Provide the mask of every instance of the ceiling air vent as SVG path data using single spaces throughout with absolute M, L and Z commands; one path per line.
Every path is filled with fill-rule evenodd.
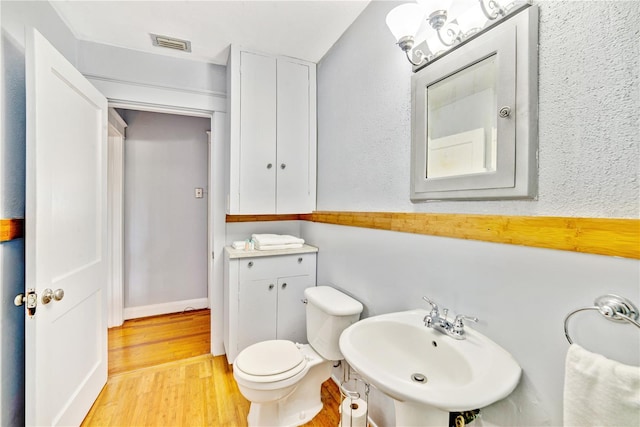
M 151 34 L 152 42 L 154 46 L 163 47 L 187 52 L 191 52 L 191 43 L 190 41 L 178 39 L 166 36 L 159 35 L 155 34 Z

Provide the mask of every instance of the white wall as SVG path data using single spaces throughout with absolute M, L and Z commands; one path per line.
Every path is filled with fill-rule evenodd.
M 640 46 L 637 42 L 640 2 L 540 2 L 539 198 L 531 201 L 436 202 L 412 204 L 409 199 L 410 119 L 410 67 L 384 23 L 386 14 L 397 2 L 372 2 L 318 65 L 318 210 L 399 211 L 638 218 L 640 214 L 640 137 L 638 131 L 640 115 Z M 565 357 L 568 346 L 563 333 L 564 316 L 575 308 L 592 305 L 597 295 L 619 293 L 640 304 L 640 262 L 636 260 L 358 228 L 302 222 L 301 234 L 309 243 L 318 246 L 318 284 L 332 283 L 363 302 L 366 316 L 426 306 L 420 299 L 425 294 L 454 312 L 480 317 L 477 328 L 512 353 L 524 369 L 521 383 L 510 397 L 484 410 L 483 425 L 518 426 L 562 426 L 562 393 Z M 606 321 L 592 311 L 573 318 L 574 340 L 587 348 L 628 363 L 640 364 L 640 336 L 635 328 Z M 374 391 L 371 414 L 380 427 L 394 425 L 392 401 Z
M 410 125 L 410 86 L 411 68 L 385 24 L 386 13 L 399 3 L 374 1 L 361 15 L 318 65 L 318 210 L 396 211 L 478 213 L 514 215 L 546 215 L 600 217 L 638 217 L 640 213 L 640 135 L 638 131 L 640 116 L 640 46 L 637 42 L 640 2 L 588 1 L 540 1 L 539 60 L 539 198 L 535 201 L 437 202 L 412 204 L 409 199 Z
M 226 67 L 214 64 L 189 59 L 189 55 L 185 53 L 184 59 L 153 54 L 107 45 L 85 41 L 79 41 L 78 46 L 78 69 L 87 76 L 113 80 L 130 82 L 145 85 L 194 91 L 220 95 L 224 96 L 226 92 Z
M 0 51 L 0 218 L 23 218 L 25 214 L 25 144 L 26 136 L 25 71 L 24 67 L 25 53 L 25 27 L 29 26 L 37 28 L 73 64 L 76 59 L 76 40 L 48 3 L 44 2 L 16 2 L 3 0 L 0 4 L 1 26 Z M 0 374 L 0 426 L 18 426 L 24 424 L 24 309 L 13 307 L 13 297 L 24 290 L 24 238 L 0 244 Z
M 127 123 L 125 146 L 125 207 L 124 211 L 125 232 L 124 295 L 125 319 L 132 308 L 198 299 L 207 298 L 208 241 L 207 236 L 208 188 L 208 145 L 206 131 L 210 130 L 210 119 L 126 110 L 123 117 Z M 194 198 L 195 187 L 204 188 L 204 198 Z
M 523 369 L 523 377 L 517 390 L 504 401 L 483 410 L 483 425 L 524 426 L 562 425 L 562 394 L 565 355 L 569 345 L 565 339 L 563 329 L 564 316 L 574 309 L 592 305 L 595 297 L 608 293 L 623 295 L 640 304 L 640 263 L 635 260 L 517 246 L 303 222 L 302 235 L 308 243 L 318 246 L 318 284 L 330 284 L 345 291 L 363 303 L 365 307 L 363 317 L 416 308 L 429 308 L 421 299 L 424 294 L 455 313 L 478 316 L 481 322 L 473 327 L 494 340 L 514 356 Z M 587 348 L 629 364 L 640 365 L 640 335 L 636 328 L 606 321 L 593 311 L 574 316 L 571 323 L 573 340 Z M 381 427 L 394 425 L 392 404 L 373 390 L 372 418 Z

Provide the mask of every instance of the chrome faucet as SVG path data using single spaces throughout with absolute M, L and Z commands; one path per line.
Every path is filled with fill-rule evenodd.
M 459 314 L 455 318 L 453 322 L 449 321 L 447 318 L 448 309 L 443 309 L 443 316 L 440 315 L 440 311 L 438 305 L 427 297 L 423 295 L 423 300 L 431 305 L 431 312 L 423 318 L 426 327 L 429 327 L 437 330 L 458 340 L 465 339 L 465 333 L 463 320 L 475 322 L 478 322 L 478 318 Z

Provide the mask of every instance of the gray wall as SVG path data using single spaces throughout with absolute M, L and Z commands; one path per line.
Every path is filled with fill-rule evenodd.
M 218 94 L 226 94 L 226 67 L 204 62 L 152 54 L 118 47 L 85 41 L 78 41 L 78 69 L 86 76 L 168 88 L 173 88 Z
M 25 27 L 30 26 L 37 28 L 72 64 L 76 62 L 76 40 L 48 3 L 44 2 L 15 2 L 3 0 L 0 4 L 1 25 L 0 124 L 0 218 L 23 218 L 25 214 L 25 150 L 26 136 L 25 71 L 24 67 L 25 53 Z M 13 297 L 24 290 L 24 238 L 0 244 L 0 374 L 0 426 L 24 425 L 24 310 L 13 306 Z
M 318 210 L 397 211 L 638 218 L 640 213 L 639 169 L 640 149 L 638 127 L 640 115 L 639 66 L 640 46 L 637 42 L 640 18 L 640 2 L 540 2 L 540 119 L 540 189 L 537 201 L 433 202 L 413 205 L 409 199 L 410 121 L 410 67 L 385 24 L 386 13 L 398 3 L 374 1 L 318 65 Z M 562 425 L 562 390 L 567 343 L 563 333 L 564 316 L 573 309 L 591 305 L 598 295 L 617 292 L 640 304 L 640 263 L 636 260 L 313 223 L 301 223 L 301 236 L 321 249 L 318 256 L 318 284 L 333 284 L 365 303 L 365 316 L 427 306 L 419 297 L 426 294 L 454 312 L 479 316 L 477 328 L 513 354 L 524 370 L 520 385 L 510 397 L 484 410 L 483 425 L 518 426 Z M 640 364 L 640 338 L 636 328 L 610 323 L 591 311 L 573 318 L 574 339 L 585 347 L 626 363 Z M 372 416 L 381 427 L 394 425 L 392 401 L 374 391 Z
M 200 199 L 194 198 L 194 189 L 198 187 L 207 190 L 208 168 L 208 147 L 206 131 L 210 130 L 210 119 L 126 110 L 123 117 L 127 123 L 125 149 L 124 268 L 124 308 L 145 306 L 207 297 L 207 214 L 208 192 Z
M 374 0 L 318 65 L 318 210 L 397 211 L 476 213 L 602 217 L 638 217 L 640 213 L 640 135 L 638 131 L 640 116 L 640 46 L 636 40 L 639 29 L 640 2 L 590 1 L 586 2 L 552 1 L 540 2 L 539 59 L 539 198 L 534 201 L 437 202 L 412 204 L 409 199 L 410 125 L 410 86 L 411 68 L 385 25 L 385 14 L 399 3 Z

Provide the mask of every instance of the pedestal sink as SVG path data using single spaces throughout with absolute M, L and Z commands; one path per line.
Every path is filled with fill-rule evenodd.
M 457 340 L 424 325 L 423 319 L 430 312 L 419 309 L 408 311 L 385 314 L 364 319 L 348 327 L 341 335 L 339 344 L 346 361 L 367 381 L 394 400 L 396 412 L 396 426 L 448 426 L 449 412 L 470 410 L 484 407 L 508 396 L 517 385 L 521 374 L 521 368 L 510 354 L 488 338 L 467 326 L 464 340 Z

